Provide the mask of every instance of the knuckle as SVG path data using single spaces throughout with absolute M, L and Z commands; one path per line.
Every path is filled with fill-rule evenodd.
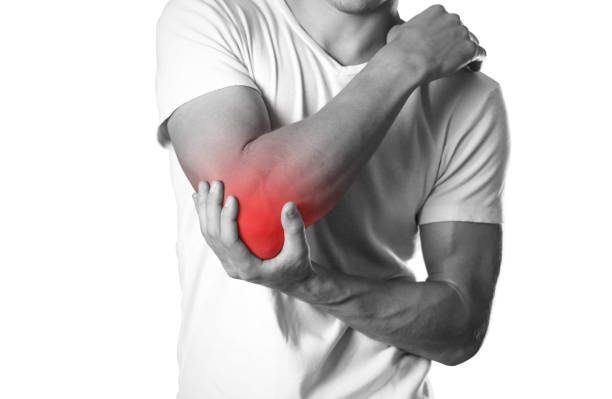
M 237 252 L 241 250 L 239 241 L 237 240 L 237 236 L 230 236 L 232 237 L 227 237 L 227 241 L 226 248 L 230 251 Z
M 437 13 L 442 13 L 446 11 L 443 5 L 439 4 L 436 4 L 430 7 L 434 11 L 439 12 Z
M 221 242 L 226 249 L 231 252 L 236 250 L 235 249 L 235 241 L 232 236 L 228 234 L 224 234 L 221 238 Z
M 459 15 L 455 13 L 449 13 L 448 16 L 451 22 L 458 23 L 460 23 L 461 20 Z
M 232 221 L 233 219 L 231 212 L 226 208 L 228 207 L 223 207 L 220 214 L 221 219 L 225 220 L 226 221 Z
M 289 232 L 295 234 L 304 233 L 305 231 L 304 225 L 301 223 L 296 223 L 292 225 L 288 228 L 288 230 Z
M 470 54 L 474 54 L 476 53 L 478 49 L 478 45 L 472 41 L 470 41 L 468 42 L 468 46 L 467 48 Z
M 457 38 L 464 40 L 469 40 L 470 38 L 469 30 L 464 26 L 459 26 L 457 32 Z

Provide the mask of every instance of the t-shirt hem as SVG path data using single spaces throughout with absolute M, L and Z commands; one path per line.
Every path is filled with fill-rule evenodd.
M 480 205 L 471 206 L 469 205 L 447 205 L 431 206 L 431 205 L 422 211 L 417 220 L 419 225 L 437 222 L 452 221 L 501 224 L 503 223 L 503 213 L 501 207 L 484 207 Z
M 252 88 L 260 93 L 262 92 L 257 85 L 245 79 L 246 80 L 240 82 L 234 81 L 222 83 L 222 82 L 216 85 L 199 91 L 195 90 L 190 93 L 190 94 L 178 97 L 165 106 L 159 106 L 157 133 L 157 141 L 162 147 L 167 148 L 170 141 L 167 126 L 167 122 L 174 112 L 183 105 L 203 95 L 209 94 L 225 88 L 237 86 L 243 86 Z

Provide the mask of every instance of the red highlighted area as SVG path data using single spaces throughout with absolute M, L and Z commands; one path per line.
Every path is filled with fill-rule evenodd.
M 284 233 L 281 222 L 281 212 L 285 203 L 292 201 L 296 203 L 306 226 L 310 225 L 323 216 L 329 209 L 321 209 L 325 213 L 311 211 L 315 204 L 298 192 L 300 183 L 296 181 L 292 182 L 285 178 L 275 178 L 269 175 L 265 176 L 260 176 L 252 170 L 239 176 L 235 175 L 229 178 L 220 178 L 225 185 L 224 202 L 229 194 L 234 196 L 238 199 L 239 208 L 237 220 L 240 238 L 254 255 L 266 260 L 277 255 L 282 248 L 284 241 Z

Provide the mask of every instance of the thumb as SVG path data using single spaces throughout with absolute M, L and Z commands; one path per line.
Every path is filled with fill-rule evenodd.
M 386 43 L 389 43 L 395 39 L 400 32 L 400 28 L 404 22 L 401 18 L 398 17 L 394 24 L 389 30 L 387 33 L 386 39 Z
M 299 253 L 306 249 L 307 247 L 306 239 L 304 231 L 304 223 L 296 204 L 293 202 L 288 202 L 282 207 L 281 221 L 284 232 L 284 242 L 282 252 L 291 251 L 288 253 Z

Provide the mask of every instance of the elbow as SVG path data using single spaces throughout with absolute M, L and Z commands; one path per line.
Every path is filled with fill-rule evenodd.
M 281 211 L 284 204 L 293 198 L 280 190 L 270 190 L 263 184 L 254 185 L 250 184 L 243 185 L 235 182 L 226 193 L 236 196 L 239 204 L 239 209 L 237 221 L 240 238 L 253 254 L 262 259 L 270 259 L 279 253 L 284 243 L 284 233 L 281 222 Z
M 441 354 L 438 359 L 433 359 L 440 363 L 447 366 L 456 366 L 464 363 L 476 355 L 480 348 L 480 344 L 476 343 L 467 343 L 453 348 Z
M 210 185 L 215 179 L 220 181 L 224 184 L 223 204 L 229 195 L 234 196 L 238 203 L 237 227 L 240 239 L 253 254 L 262 259 L 272 258 L 278 254 L 282 248 L 284 241 L 284 233 L 281 222 L 281 213 L 283 205 L 288 201 L 295 200 L 293 195 L 287 190 L 281 190 L 269 183 L 264 172 L 248 164 L 240 164 L 240 167 L 231 168 L 227 167 L 208 167 L 206 171 L 201 169 L 188 174 L 189 180 L 196 191 L 200 181 L 207 181 Z
M 250 251 L 261 259 L 269 259 L 275 257 L 282 249 L 284 242 L 284 233 L 281 222 L 281 212 L 285 203 L 292 201 L 296 203 L 306 226 L 312 225 L 320 213 L 315 210 L 321 208 L 315 198 L 304 194 L 314 191 L 295 177 L 295 172 L 290 172 L 290 168 L 281 169 L 278 162 L 268 159 L 264 160 L 258 159 L 253 156 L 246 156 L 239 160 L 229 161 L 209 166 L 205 172 L 201 168 L 189 178 L 195 188 L 200 180 L 221 180 L 224 184 L 224 202 L 228 195 L 232 195 L 237 199 L 239 208 L 237 218 L 239 237 Z M 248 151 L 249 146 L 247 142 L 243 151 Z
M 306 223 L 308 222 L 303 211 L 308 209 L 299 200 L 291 187 L 282 186 L 257 168 L 252 168 L 246 173 L 228 173 L 224 176 L 218 173 L 215 177 L 224 182 L 225 189 L 224 194 L 224 202 L 228 195 L 232 195 L 237 199 L 239 208 L 237 218 L 237 226 L 240 239 L 253 254 L 261 259 L 269 259 L 275 257 L 282 249 L 284 242 L 284 232 L 281 221 L 281 214 L 284 204 L 290 200 L 296 203 Z
M 445 350 L 438 355 L 436 359 L 431 359 L 447 366 L 456 366 L 466 362 L 478 353 L 483 343 L 487 327 L 486 323 L 484 324 L 472 325 L 466 328 L 462 337 L 454 342 L 448 344 Z

